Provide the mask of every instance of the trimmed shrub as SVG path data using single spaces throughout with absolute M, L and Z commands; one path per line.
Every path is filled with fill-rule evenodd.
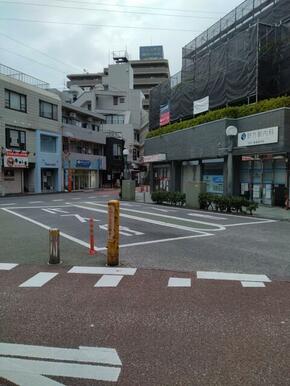
M 209 193 L 200 193 L 199 198 L 200 208 L 207 210 L 211 207 L 212 210 L 229 213 L 244 213 L 243 208 L 252 215 L 254 211 L 258 208 L 258 204 L 254 202 L 248 200 L 244 197 L 236 196 L 225 196 Z
M 256 103 L 233 107 L 228 107 L 210 111 L 195 118 L 174 123 L 152 130 L 148 133 L 146 138 L 150 138 L 177 131 L 182 129 L 191 128 L 198 125 L 209 122 L 221 119 L 228 118 L 238 118 L 267 111 L 276 109 L 284 107 L 290 107 L 290 97 L 286 96 L 281 97 L 268 99 L 260 101 Z
M 167 203 L 171 205 L 177 206 L 178 205 L 183 207 L 186 201 L 186 195 L 182 193 L 178 192 L 176 192 L 156 191 L 151 194 L 151 197 L 152 201 L 157 203 L 158 204 Z

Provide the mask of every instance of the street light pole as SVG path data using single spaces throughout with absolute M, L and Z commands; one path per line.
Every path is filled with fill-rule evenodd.
M 125 147 L 123 151 L 124 163 L 124 179 L 126 180 L 131 179 L 128 176 L 128 160 L 129 150 L 126 148 Z
M 228 126 L 226 130 L 226 135 L 229 139 L 229 143 L 227 159 L 227 190 L 226 192 L 228 196 L 232 196 L 233 194 L 233 140 L 236 135 L 237 135 L 238 131 L 236 127 L 234 126 Z

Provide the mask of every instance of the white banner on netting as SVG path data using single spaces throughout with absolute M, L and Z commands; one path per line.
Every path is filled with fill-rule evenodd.
M 209 110 L 209 96 L 206 97 L 198 100 L 197 100 L 193 102 L 193 115 L 199 114 L 201 113 Z

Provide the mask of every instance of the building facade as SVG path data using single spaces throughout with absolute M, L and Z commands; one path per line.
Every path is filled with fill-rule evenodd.
M 88 110 L 77 107 L 71 104 L 62 103 L 63 143 L 63 147 L 62 151 L 63 159 L 64 181 L 64 188 L 67 190 L 75 190 L 96 189 L 102 187 L 106 169 L 106 159 L 105 152 L 106 136 L 102 130 L 102 122 L 106 119 L 101 115 Z
M 62 190 L 61 133 L 61 101 L 58 96 L 45 90 L 48 84 L 30 76 L 0 64 L 0 136 L 1 156 L 0 187 L 2 195 L 29 192 L 50 192 Z
M 207 123 L 168 134 L 147 139 L 145 145 L 145 159 L 150 165 L 151 186 L 153 190 L 185 191 L 187 182 L 194 182 L 205 181 L 208 192 L 219 194 L 228 194 L 243 195 L 250 199 L 262 204 L 284 206 L 285 196 L 289 193 L 290 121 L 290 108 L 281 108 L 237 119 L 223 119 Z M 237 134 L 232 140 L 226 135 L 226 131 L 229 126 L 237 127 Z M 232 167 L 228 164 L 232 158 Z M 232 185 L 232 192 L 228 187 Z
M 140 131 L 145 127 L 148 122 L 148 114 L 143 108 L 142 104 L 144 97 L 143 93 L 139 90 L 134 90 L 133 85 L 133 71 L 132 67 L 125 57 L 119 57 L 115 56 L 116 64 L 110 65 L 95 77 L 90 74 L 69 75 L 70 82 L 68 83 L 69 89 L 62 94 L 65 102 L 82 109 L 86 109 L 97 114 L 101 114 L 104 118 L 102 125 L 103 132 L 108 136 L 117 136 L 124 140 L 125 146 L 129 151 L 128 161 L 130 164 L 130 169 L 133 173 L 139 169 L 140 147 Z

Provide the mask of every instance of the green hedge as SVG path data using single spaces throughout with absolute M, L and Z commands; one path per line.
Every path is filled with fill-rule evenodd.
M 241 213 L 248 212 L 252 215 L 253 211 L 254 211 L 258 208 L 258 204 L 254 202 L 250 201 L 243 197 L 235 196 L 223 196 L 217 195 L 210 193 L 201 193 L 199 196 L 200 209 L 210 210 L 209 209 L 218 211 L 222 212 L 233 213 Z
M 284 107 L 290 107 L 290 97 L 285 96 L 283 97 L 273 98 L 265 100 L 260 101 L 256 103 L 252 104 L 233 107 L 228 107 L 211 111 L 192 119 L 182 121 L 167 125 L 151 131 L 148 133 L 146 138 L 150 138 L 164 134 L 166 134 L 183 129 L 193 127 L 205 123 L 221 119 L 228 118 L 238 118 L 267 111 L 276 109 Z
M 184 206 L 186 199 L 186 198 L 185 194 L 178 192 L 157 191 L 156 191 L 151 194 L 151 197 L 152 201 L 157 203 L 158 204 L 167 203 L 171 205 L 178 206 L 176 205 L 183 206 Z

